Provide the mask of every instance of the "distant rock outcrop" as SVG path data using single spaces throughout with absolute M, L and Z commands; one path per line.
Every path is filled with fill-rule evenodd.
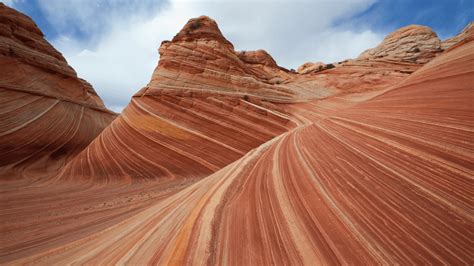
M 433 30 L 429 27 L 416 25 L 411 25 L 399 29 L 393 32 L 386 37 L 381 44 L 376 47 L 363 52 L 357 59 L 374 60 L 388 60 L 418 63 L 423 64 L 429 61 L 439 53 L 442 51 L 441 46 L 441 41 Z
M 320 97 L 324 98 L 329 96 L 363 92 L 371 90 L 378 90 L 397 83 L 405 78 L 437 55 L 442 52 L 441 43 L 436 34 L 428 27 L 415 25 L 411 25 L 397 30 L 391 33 L 376 47 L 365 51 L 355 59 L 350 59 L 335 63 L 329 64 L 308 62 L 298 68 L 299 75 L 287 83 L 300 88 L 317 87 L 319 92 Z
M 307 62 L 297 68 L 297 72 L 301 74 L 306 74 L 311 72 L 320 71 L 324 69 L 326 65 L 327 64 L 320 62 Z
M 42 33 L 30 18 L 0 3 L 0 67 L 1 71 L 0 86 L 0 178 L 14 178 L 18 175 L 23 175 L 25 168 L 31 169 L 36 168 L 35 173 L 46 172 L 50 174 L 63 163 L 83 149 L 115 118 L 116 114 L 106 109 L 102 101 L 90 84 L 77 77 L 76 73 L 67 63 L 63 56 L 45 40 Z

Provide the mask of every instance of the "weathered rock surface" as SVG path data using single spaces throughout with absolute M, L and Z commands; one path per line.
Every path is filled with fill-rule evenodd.
M 308 62 L 302 65 L 297 68 L 297 72 L 301 74 L 306 74 L 308 73 L 317 71 L 321 71 L 325 68 L 326 64 L 321 62 Z
M 335 68 L 304 74 L 288 72 L 277 66 L 268 54 L 261 51 L 237 53 L 219 31 L 215 22 L 205 16 L 190 21 L 172 41 L 163 43 L 160 52 L 162 56 L 149 85 L 138 92 L 124 112 L 83 151 L 67 164 L 55 179 L 24 180 L 0 183 L 1 202 L 9 202 L 0 211 L 0 264 L 172 264 L 251 265 L 346 264 L 369 265 L 392 264 L 472 264 L 472 224 L 471 203 L 474 151 L 473 79 L 474 41 L 467 40 L 457 43 L 424 65 L 427 53 L 407 61 L 396 56 L 376 59 L 362 58 L 335 64 Z M 281 78 L 280 82 L 271 83 L 271 75 Z
M 367 50 L 360 55 L 358 59 L 378 60 L 381 59 L 424 64 L 428 62 L 440 52 L 442 51 L 441 46 L 441 42 L 435 32 L 430 27 L 415 25 L 411 25 L 399 29 L 387 36 L 380 45 L 372 49 Z
M 115 115 L 104 107 L 103 103 L 89 83 L 77 77 L 76 73 L 67 63 L 61 54 L 52 47 L 44 38 L 41 32 L 30 18 L 0 3 L 0 67 L 1 71 L 0 86 L 0 178 L 14 178 L 26 174 L 25 169 L 33 169 L 34 175 L 38 176 L 42 172 L 51 174 L 59 166 L 83 149 L 111 122 Z

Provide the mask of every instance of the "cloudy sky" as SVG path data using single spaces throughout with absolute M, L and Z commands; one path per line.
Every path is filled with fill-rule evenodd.
M 385 35 L 400 27 L 412 24 L 420 24 L 432 27 L 442 39 L 448 38 L 462 30 L 468 22 L 474 20 L 472 0 L 274 0 L 69 0 L 0 0 L 33 18 L 48 39 L 66 58 L 80 76 L 91 83 L 109 108 L 119 112 L 127 104 L 134 93 L 147 84 L 159 59 L 157 50 L 161 41 L 171 39 L 190 18 L 205 14 L 215 19 L 226 38 L 232 42 L 237 50 L 248 50 L 265 49 L 274 57 L 278 64 L 287 68 L 295 68 L 307 61 L 333 62 L 355 57 L 366 49 L 377 45 Z

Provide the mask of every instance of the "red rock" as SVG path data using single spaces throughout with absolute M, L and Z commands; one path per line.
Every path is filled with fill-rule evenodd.
M 474 40 L 474 22 L 470 22 L 464 29 L 462 32 L 457 35 L 442 42 L 441 45 L 442 49 L 447 50 L 448 50 L 452 47 L 455 46 Z
M 85 150 L 64 168 L 60 177 L 73 180 L 90 179 L 108 181 L 172 178 L 202 178 L 218 170 L 241 157 L 250 150 L 284 132 L 295 124 L 272 103 L 262 103 L 261 98 L 267 102 L 288 102 L 294 97 L 292 92 L 276 85 L 270 84 L 272 70 L 283 72 L 266 52 L 261 51 L 237 54 L 230 43 L 223 37 L 215 22 L 210 18 L 203 16 L 189 21 L 171 42 L 163 42 L 160 48 L 160 60 L 148 86 L 136 93 L 129 105 L 115 121 Z
M 262 52 L 236 53 L 211 19 L 200 17 L 189 22 L 173 41 L 163 43 L 160 50 L 162 56 L 150 83 L 136 94 L 127 108 L 89 146 L 66 165 L 55 179 L 3 183 L 0 187 L 6 203 L 2 210 L 0 264 L 159 264 L 306 265 L 346 264 L 369 265 L 392 264 L 472 264 L 471 240 L 470 187 L 472 176 L 474 118 L 472 109 L 474 68 L 474 41 L 467 38 L 443 52 L 429 48 L 429 31 L 423 28 L 399 30 L 374 50 L 386 55 L 379 58 L 369 56 L 334 64 L 334 68 L 300 74 L 289 72 L 277 66 L 268 54 Z M 405 41 L 415 42 L 424 51 L 403 54 Z M 282 79 L 281 84 L 269 82 L 272 75 Z
M 391 60 L 424 64 L 429 61 L 441 51 L 441 43 L 437 35 L 429 27 L 416 25 L 411 25 L 399 29 L 387 36 L 380 45 L 372 49 L 370 49 L 362 53 L 358 58 L 359 59 L 377 60 L 381 59 L 386 60 Z
M 437 36 L 430 28 L 422 26 L 413 25 L 402 28 L 391 33 L 376 47 L 368 50 L 364 52 L 356 58 L 332 64 L 316 63 L 307 63 L 300 66 L 298 72 L 302 74 L 287 82 L 291 86 L 308 90 L 317 86 L 319 92 L 314 95 L 309 95 L 305 98 L 325 98 L 330 96 L 343 95 L 347 94 L 381 90 L 399 82 L 407 77 L 417 69 L 440 53 L 442 51 L 440 41 Z
M 308 62 L 302 65 L 297 68 L 297 72 L 301 74 L 306 74 L 312 72 L 325 70 L 324 69 L 326 65 L 327 64 L 320 62 L 314 62 L 316 63 L 310 62 Z
M 90 84 L 83 80 L 78 78 L 75 72 L 67 63 L 61 54 L 50 45 L 44 38 L 41 32 L 30 18 L 0 3 L 0 67 L 1 71 L 0 88 L 0 178 L 12 179 L 27 175 L 26 169 L 31 170 L 33 175 L 50 175 L 73 156 L 86 147 L 116 115 L 104 107 L 103 103 Z

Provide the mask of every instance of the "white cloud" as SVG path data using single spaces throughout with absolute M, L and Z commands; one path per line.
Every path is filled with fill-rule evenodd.
M 383 37 L 367 29 L 355 29 L 346 23 L 334 27 L 336 23 L 368 8 L 373 0 L 305 1 L 277 1 L 273 0 L 247 1 L 192 1 L 174 0 L 158 3 L 131 1 L 133 5 L 137 5 L 142 7 L 129 6 L 114 9 L 109 2 L 110 13 L 99 6 L 94 5 L 95 1 L 81 0 L 72 1 L 50 0 L 40 2 L 51 23 L 58 26 L 59 32 L 67 32 L 67 27 L 72 23 L 83 23 L 82 30 L 88 34 L 88 38 L 78 38 L 65 33 L 52 42 L 56 48 L 62 52 L 81 77 L 89 81 L 108 105 L 116 110 L 127 104 L 134 93 L 147 84 L 158 61 L 158 48 L 162 40 L 170 40 L 190 18 L 205 14 L 215 19 L 224 35 L 232 42 L 237 50 L 254 50 L 262 48 L 268 51 L 280 65 L 289 68 L 295 68 L 307 61 L 315 61 L 332 62 L 355 57 L 364 50 L 378 44 Z M 73 3 L 69 5 L 64 2 Z

